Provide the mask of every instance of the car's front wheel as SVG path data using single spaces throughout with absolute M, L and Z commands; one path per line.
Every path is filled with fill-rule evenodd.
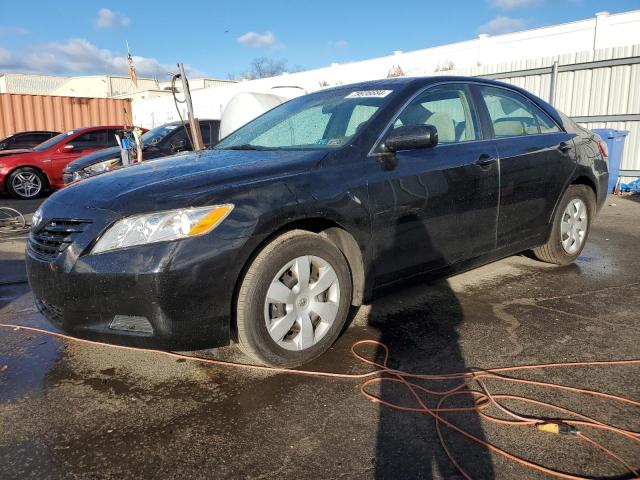
M 348 264 L 342 252 L 332 243 L 324 237 L 310 232 L 295 230 L 279 236 L 262 249 L 250 265 L 244 277 L 238 293 L 236 316 L 237 336 L 240 349 L 254 361 L 273 366 L 295 367 L 310 361 L 327 350 L 340 334 L 348 315 L 351 302 L 352 284 Z
M 533 253 L 539 260 L 560 265 L 566 265 L 574 261 L 581 253 L 586 243 L 595 211 L 595 196 L 592 190 L 584 185 L 570 185 L 558 206 L 554 219 L 550 237 L 546 244 L 533 249 Z
M 45 189 L 46 184 L 46 180 L 43 174 L 34 168 L 28 167 L 21 167 L 12 172 L 7 179 L 7 189 L 12 196 L 19 199 L 31 199 L 36 198 L 42 194 Z

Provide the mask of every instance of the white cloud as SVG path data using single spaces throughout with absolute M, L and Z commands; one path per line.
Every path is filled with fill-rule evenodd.
M 329 44 L 333 47 L 337 49 L 345 49 L 348 47 L 348 43 L 346 40 L 340 39 L 340 40 L 329 42 Z
M 237 38 L 237 41 L 242 44 L 248 46 L 252 48 L 256 48 L 271 47 L 276 45 L 276 38 L 273 32 L 268 31 L 262 34 L 250 31 Z
M 127 27 L 130 23 L 130 18 L 127 17 L 117 12 L 115 12 L 107 8 L 101 8 L 98 12 L 96 17 L 93 22 L 94 27 L 98 29 L 119 29 Z
M 517 8 L 526 7 L 542 3 L 545 0 L 490 0 L 490 4 L 495 8 L 509 10 Z
M 109 74 L 128 75 L 128 66 L 125 52 L 116 54 L 108 50 L 99 48 L 85 39 L 77 38 L 62 42 L 54 42 L 32 46 L 23 51 L 12 53 L 5 49 L 0 48 L 0 71 L 11 71 L 30 72 L 48 74 L 68 74 L 72 75 L 91 74 Z M 164 64 L 153 58 L 133 55 L 133 60 L 139 77 L 157 77 L 166 78 L 168 73 L 176 70 L 175 65 Z M 206 76 L 202 72 L 188 68 L 187 73 L 191 76 Z
M 24 35 L 30 32 L 26 29 L 21 27 L 9 26 L 0 26 L 0 37 L 16 35 Z
M 481 25 L 478 29 L 478 33 L 493 34 L 503 34 L 524 29 L 527 23 L 524 19 L 516 18 L 512 18 L 504 16 L 497 16 L 485 24 Z

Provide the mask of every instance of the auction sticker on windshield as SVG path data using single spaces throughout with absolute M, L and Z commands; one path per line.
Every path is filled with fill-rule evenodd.
M 364 91 L 355 91 L 350 93 L 344 98 L 383 98 L 389 95 L 393 90 L 366 90 Z

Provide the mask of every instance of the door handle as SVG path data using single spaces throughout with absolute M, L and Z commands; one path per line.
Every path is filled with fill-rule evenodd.
M 485 168 L 491 165 L 496 162 L 496 158 L 491 157 L 489 154 L 484 153 L 480 155 L 478 159 L 475 163 L 478 167 Z
M 562 141 L 558 146 L 558 150 L 559 150 L 562 152 L 566 152 L 572 149 L 572 147 L 570 143 Z

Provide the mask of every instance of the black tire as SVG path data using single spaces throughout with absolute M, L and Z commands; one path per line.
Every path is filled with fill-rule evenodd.
M 286 367 L 296 367 L 308 362 L 325 352 L 336 340 L 343 328 L 348 315 L 352 298 L 352 281 L 347 261 L 341 251 L 332 243 L 323 236 L 306 231 L 294 230 L 277 237 L 261 250 L 252 262 L 244 276 L 238 293 L 236 314 L 237 339 L 240 348 L 252 361 L 271 366 Z M 340 293 L 337 303 L 337 313 L 335 319 L 324 335 L 313 346 L 299 351 L 289 350 L 280 346 L 269 334 L 265 318 L 265 303 L 271 282 L 282 268 L 295 259 L 306 255 L 311 255 L 320 258 L 329 264 L 335 271 Z
M 34 199 L 39 197 L 43 194 L 47 187 L 47 181 L 45 176 L 39 170 L 29 167 L 20 167 L 12 172 L 8 177 L 6 183 L 6 189 L 14 198 L 21 199 Z M 15 179 L 20 175 L 35 176 L 40 183 L 40 188 L 33 195 L 26 195 L 25 193 L 18 191 L 14 188 Z
M 545 244 L 533 249 L 533 254 L 540 260 L 544 262 L 560 265 L 566 265 L 572 263 L 581 253 L 587 241 L 591 226 L 595 213 L 595 196 L 593 190 L 587 186 L 583 185 L 570 185 L 566 191 L 556 210 L 553 220 L 553 224 L 550 236 L 548 240 Z M 587 214 L 587 220 L 586 231 L 582 243 L 577 251 L 570 253 L 566 251 L 562 244 L 561 237 L 561 224 L 565 210 L 570 202 L 575 199 L 579 199 L 583 201 L 586 206 Z

